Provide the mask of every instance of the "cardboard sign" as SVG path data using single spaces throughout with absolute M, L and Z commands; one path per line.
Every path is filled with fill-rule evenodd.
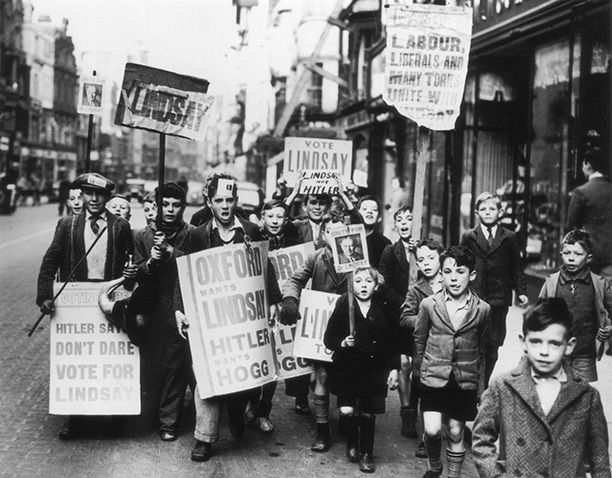
M 91 282 L 83 283 L 69 283 L 56 302 L 56 311 L 50 322 L 50 370 L 49 413 L 60 415 L 136 415 L 140 413 L 140 360 L 139 349 L 131 343 L 125 333 L 119 331 L 110 324 L 98 306 L 98 295 L 104 284 Z M 128 295 L 122 288 L 118 290 L 113 299 Z
M 293 341 L 296 331 L 296 326 L 286 326 L 279 323 L 273 328 L 273 335 L 277 366 L 278 379 L 285 379 L 312 373 L 312 367 L 306 359 L 293 357 Z M 314 253 L 314 244 L 311 242 L 276 250 L 269 253 L 270 260 L 275 270 L 279 285 L 281 291 L 284 284 L 293 274 L 298 268 L 302 266 L 308 256 Z
M 344 228 L 336 228 L 331 233 L 334 239 L 332 245 L 332 251 L 335 268 L 338 273 L 343 273 L 350 272 L 363 267 L 369 267 L 369 259 L 364 224 L 356 224 L 350 225 Z
M 472 19 L 472 8 L 462 7 L 415 4 L 411 0 L 390 5 L 385 9 L 387 29 L 387 42 L 385 52 L 385 88 L 382 96 L 386 103 L 393 106 L 403 115 L 423 126 L 438 131 L 454 129 L 455 123 L 460 111 L 467 72 L 471 39 Z
M 213 102 L 213 97 L 206 94 L 210 82 L 206 80 L 128 62 L 125 69 L 121 94 L 115 118 L 115 124 L 123 126 L 148 130 L 200 141 L 204 141 L 209 117 L 208 113 Z
M 189 325 L 188 334 L 193 362 L 193 367 L 201 398 L 227 394 L 253 388 L 275 380 L 275 365 L 268 323 L 269 308 L 266 290 L 268 241 L 246 244 L 236 244 L 209 249 L 177 258 L 177 263 L 182 296 Z
M 303 290 L 301 295 L 299 308 L 301 319 L 297 322 L 297 326 L 295 332 L 293 356 L 300 357 L 320 361 L 331 362 L 333 352 L 326 348 L 323 341 L 329 318 L 334 309 L 336 301 L 341 295 L 309 290 Z
M 303 179 L 299 192 L 303 194 L 337 194 L 337 175 L 341 176 L 343 184 L 350 182 L 352 169 L 352 141 L 313 138 L 287 137 L 285 141 L 285 153 L 283 174 L 288 186 L 295 187 L 301 174 Z
M 103 115 L 103 110 L 102 103 L 106 80 L 100 77 L 92 76 L 90 77 L 81 77 L 79 83 L 79 88 L 77 106 L 77 112 L 83 114 Z

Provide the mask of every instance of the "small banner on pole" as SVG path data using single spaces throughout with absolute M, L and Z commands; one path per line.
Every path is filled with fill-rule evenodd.
M 312 373 L 312 367 L 305 359 L 293 356 L 294 340 L 297 326 L 287 326 L 277 323 L 273 330 L 273 335 L 278 371 L 278 379 L 285 379 L 298 376 Z M 279 285 L 281 290 L 287 279 L 301 266 L 309 255 L 314 253 L 314 245 L 311 241 L 307 243 L 281 249 L 270 251 L 269 256 L 275 270 Z
M 79 88 L 77 106 L 77 112 L 83 114 L 103 115 L 103 109 L 102 105 L 103 97 L 106 86 L 106 79 L 96 76 L 89 76 L 87 77 L 81 77 L 79 83 Z
M 189 322 L 189 340 L 193 362 L 193 367 L 201 399 L 250 389 L 275 380 L 275 364 L 268 323 L 269 308 L 266 290 L 268 241 L 245 243 L 214 248 L 177 258 L 179 278 L 186 316 Z
M 98 305 L 98 295 L 104 283 L 69 283 L 56 302 L 56 311 L 50 322 L 50 372 L 49 413 L 59 415 L 138 415 L 141 409 L 140 396 L 140 350 L 130 342 L 126 334 L 110 324 Z M 130 295 L 122 288 L 115 291 L 113 299 L 121 299 Z M 61 284 L 56 284 L 56 291 Z
M 336 228 L 332 231 L 333 241 L 331 245 L 335 268 L 337 273 L 344 273 L 351 272 L 363 267 L 370 267 L 365 229 L 363 224 L 348 225 L 344 228 Z
M 352 163 L 352 142 L 344 140 L 335 140 L 319 138 L 287 137 L 285 141 L 285 153 L 283 175 L 289 187 L 294 187 L 302 177 L 300 189 L 300 194 L 338 194 L 337 178 L 341 176 L 343 184 L 347 184 L 351 181 Z
M 298 357 L 327 362 L 331 362 L 333 352 L 326 348 L 324 344 L 324 336 L 329 318 L 333 312 L 336 302 L 341 295 L 316 291 L 306 289 L 302 291 L 300 299 L 299 310 L 301 318 L 298 320 L 294 340 L 294 345 L 293 356 Z
M 207 93 L 209 82 L 206 80 L 133 63 L 126 63 L 121 93 L 115 119 L 115 124 L 123 126 L 148 130 L 204 142 L 210 107 L 215 99 Z
M 472 9 L 468 7 L 444 6 L 416 4 L 411 1 L 390 4 L 385 10 L 385 20 L 387 27 L 387 42 L 385 52 L 385 86 L 383 98 L 386 103 L 396 108 L 400 114 L 429 129 L 440 131 L 454 129 L 456 120 L 459 114 L 466 79 L 471 39 L 472 23 Z

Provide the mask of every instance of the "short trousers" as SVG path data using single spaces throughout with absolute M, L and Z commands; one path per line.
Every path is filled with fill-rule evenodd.
M 596 365 L 596 359 L 588 357 L 571 357 L 567 360 L 573 371 L 575 376 L 581 378 L 587 382 L 594 382 L 598 380 L 598 377 Z
M 435 388 L 429 387 L 421 383 L 420 393 L 421 403 L 421 412 L 429 411 L 441 413 L 447 417 L 464 422 L 474 420 L 477 413 L 477 390 L 466 390 L 462 389 L 457 385 L 452 374 L 451 378 L 445 387 L 439 388 Z

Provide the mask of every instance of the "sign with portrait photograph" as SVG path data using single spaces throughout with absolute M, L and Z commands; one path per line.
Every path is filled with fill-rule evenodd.
M 100 77 L 94 76 L 88 77 L 81 77 L 79 83 L 79 88 L 77 106 L 77 113 L 86 114 L 103 115 L 102 101 L 106 83 L 106 80 Z
M 363 224 L 355 224 L 341 228 L 337 228 L 332 231 L 333 243 L 331 244 L 336 272 L 341 273 L 345 273 L 353 271 L 359 268 L 370 266 L 365 231 Z
M 56 310 L 50 322 L 50 368 L 49 413 L 60 415 L 138 415 L 141 409 L 140 394 L 140 357 L 139 348 L 132 344 L 126 334 L 110 324 L 98 305 L 98 296 L 105 283 L 95 282 L 70 282 L 56 301 Z M 114 292 L 113 300 L 125 298 L 129 295 L 123 288 Z M 61 284 L 56 284 L 56 291 Z

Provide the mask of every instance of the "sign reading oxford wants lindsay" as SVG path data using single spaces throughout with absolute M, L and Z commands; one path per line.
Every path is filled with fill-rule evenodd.
M 199 141 L 204 141 L 207 123 L 209 117 L 208 113 L 213 102 L 213 97 L 207 94 L 209 82 L 206 80 L 133 63 L 126 63 L 121 94 L 115 118 L 115 124 L 149 130 Z
M 319 138 L 287 137 L 285 140 L 284 177 L 287 181 L 288 186 L 295 187 L 299 182 L 300 188 L 299 192 L 303 194 L 337 194 L 338 182 L 338 177 L 342 177 L 342 183 L 346 184 L 351 181 L 352 163 L 352 142 L 344 140 L 335 140 Z

